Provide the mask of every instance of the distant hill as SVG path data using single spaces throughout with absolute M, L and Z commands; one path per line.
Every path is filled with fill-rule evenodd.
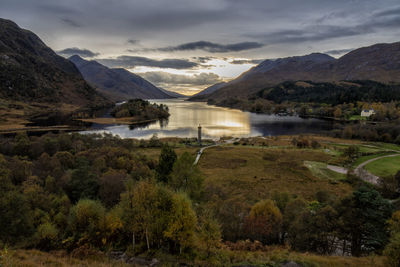
M 213 93 L 206 95 L 196 97 L 190 100 L 212 100 L 217 102 L 234 97 L 246 97 L 255 93 L 262 89 L 287 81 L 297 81 L 301 80 L 319 82 L 330 82 L 348 80 L 371 80 L 384 83 L 395 82 L 400 82 L 400 42 L 389 44 L 378 44 L 368 47 L 360 48 L 352 51 L 338 59 L 325 54 L 315 53 L 309 55 L 267 60 L 252 68 Z
M 18 101 L 25 104 L 38 103 L 53 105 L 60 107 L 60 104 L 67 104 L 71 111 L 75 108 L 101 106 L 111 104 L 105 97 L 100 94 L 84 80 L 79 71 L 72 62 L 58 55 L 41 41 L 40 38 L 30 31 L 22 29 L 12 21 L 4 19 L 0 19 L 0 98 L 4 101 Z
M 149 99 L 157 99 L 174 98 L 173 93 L 157 87 L 148 81 L 138 75 L 137 75 L 122 68 L 109 68 L 95 61 L 87 61 L 77 55 L 75 55 L 69 58 L 76 66 L 79 69 L 86 81 L 100 89 L 101 91 L 117 100 L 125 100 L 134 98 Z
M 213 93 L 217 90 L 221 88 L 227 84 L 225 82 L 221 82 L 216 84 L 215 84 L 203 90 L 198 93 L 194 94 L 192 97 L 202 96 L 207 95 Z
M 160 90 L 174 98 L 177 98 L 186 97 L 188 96 L 175 92 L 166 90 L 160 87 L 158 87 Z

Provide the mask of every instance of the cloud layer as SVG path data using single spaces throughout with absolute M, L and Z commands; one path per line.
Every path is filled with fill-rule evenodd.
M 82 49 L 75 47 L 71 48 L 67 48 L 59 51 L 57 51 L 57 53 L 66 57 L 69 57 L 74 55 L 78 55 L 85 58 L 92 58 L 97 56 L 101 54 L 94 52 L 93 52 L 87 49 Z
M 167 73 L 167 72 L 158 71 L 156 72 L 151 72 L 141 73 L 140 75 L 146 79 L 154 83 L 159 84 L 168 83 L 166 84 L 187 85 L 209 85 L 217 83 L 223 81 L 217 74 L 213 73 L 203 73 L 192 75 L 184 75 Z
M 219 53 L 236 52 L 253 49 L 260 48 L 264 46 L 264 44 L 257 42 L 244 42 L 229 44 L 220 44 L 207 41 L 198 41 L 194 42 L 190 42 L 175 46 L 171 46 L 159 48 L 153 50 L 166 52 L 181 51 L 186 51 L 201 50 L 206 51 L 212 53 Z
M 128 56 L 125 55 L 114 58 L 97 59 L 98 62 L 112 68 L 134 68 L 138 66 L 154 67 L 159 68 L 183 69 L 192 69 L 199 66 L 199 64 L 195 62 L 190 61 L 186 59 L 162 59 L 158 60 L 145 57 L 133 56 Z
M 332 55 L 339 56 L 350 49 L 379 43 L 387 43 L 400 41 L 400 0 L 340 0 L 332 1 L 310 0 L 254 0 L 250 1 L 230 0 L 206 0 L 198 1 L 176 0 L 131 0 L 127 1 L 91 0 L 73 0 L 65 1 L 43 0 L 0 0 L 0 17 L 11 19 L 24 28 L 31 30 L 40 36 L 46 44 L 64 56 L 78 55 L 88 58 L 95 58 L 107 66 L 128 68 L 143 67 L 156 71 L 160 69 L 176 69 L 175 73 L 190 72 L 198 74 L 206 72 L 213 72 L 224 78 L 232 78 L 238 75 L 238 70 L 245 72 L 248 64 L 257 64 L 263 59 L 287 57 L 325 51 Z M 175 80 L 169 78 L 172 87 Z

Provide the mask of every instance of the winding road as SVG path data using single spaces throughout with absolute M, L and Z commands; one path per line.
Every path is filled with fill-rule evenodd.
M 233 139 L 225 140 L 221 143 L 210 145 L 211 146 L 202 147 L 197 154 L 196 158 L 193 164 L 193 165 L 197 165 L 198 161 L 199 161 L 202 154 L 205 149 L 212 147 L 219 146 L 225 144 L 230 144 L 234 142 L 235 140 L 235 138 L 231 138 Z
M 400 155 L 400 153 L 396 153 L 396 154 L 387 155 L 374 158 L 366 161 L 357 166 L 355 170 L 354 171 L 355 174 L 365 181 L 377 185 L 379 182 L 380 177 L 377 176 L 369 172 L 363 168 L 363 167 L 372 162 L 383 158 L 391 157 L 395 157 Z
M 400 156 L 400 153 L 397 152 L 396 154 L 386 155 L 377 157 L 366 161 L 357 166 L 354 170 L 354 174 L 355 174 L 361 179 L 372 184 L 377 185 L 379 184 L 379 179 L 381 178 L 371 173 L 364 169 L 364 167 L 368 164 L 372 162 L 383 158 Z M 331 165 L 327 165 L 327 168 L 338 173 L 345 174 L 347 174 L 348 170 L 348 169 L 339 166 Z

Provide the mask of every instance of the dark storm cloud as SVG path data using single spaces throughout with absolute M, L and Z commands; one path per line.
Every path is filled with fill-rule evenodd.
M 264 46 L 264 44 L 257 42 L 244 42 L 229 44 L 221 44 L 205 41 L 198 41 L 196 42 L 192 42 L 186 43 L 176 46 L 172 46 L 154 49 L 154 50 L 166 52 L 181 51 L 186 51 L 201 50 L 213 53 L 217 53 L 236 52 L 253 49 L 260 48 Z
M 245 64 L 258 64 L 265 60 L 263 59 L 246 59 L 242 60 L 234 60 L 228 63 L 240 65 Z
M 253 0 L 249 1 L 237 0 L 206 0 L 198 1 L 176 0 L 124 0 L 120 1 L 100 0 L 71 0 L 65 1 L 43 0 L 0 0 L 0 17 L 11 19 L 22 27 L 33 31 L 41 37 L 46 44 L 57 50 L 67 47 L 84 47 L 101 53 L 103 59 L 111 65 L 128 67 L 141 66 L 198 70 L 206 67 L 207 62 L 214 59 L 200 58 L 210 55 L 223 61 L 222 53 L 228 57 L 225 61 L 231 62 L 232 58 L 272 58 L 309 53 L 314 51 L 335 50 L 345 47 L 357 47 L 370 45 L 380 42 L 394 42 L 399 40 L 400 28 L 400 0 L 337 0 L 333 1 L 309 0 Z M 229 76 L 230 70 L 235 75 L 241 64 L 258 62 L 237 60 L 231 63 L 238 65 L 225 72 L 217 72 Z M 167 52 L 176 52 L 176 56 L 169 60 L 155 60 Z M 132 55 L 139 55 L 142 57 L 131 57 L 123 56 L 129 48 Z M 181 55 L 188 56 L 184 60 Z
M 349 52 L 355 49 L 353 48 L 349 48 L 351 49 L 344 49 L 334 50 L 330 50 L 323 52 L 323 53 L 335 56 L 336 55 L 341 55 Z
M 254 34 L 250 35 L 250 36 L 264 40 L 269 43 L 277 44 L 298 43 L 309 41 L 321 41 L 336 38 L 343 37 L 347 37 L 374 32 L 370 27 L 363 25 L 352 27 L 348 27 L 328 25 L 318 25 L 316 26 L 311 26 L 304 29 L 294 30 L 285 30 L 264 34 Z
M 400 8 L 390 9 L 373 13 L 370 18 L 361 23 L 353 25 L 340 25 L 318 24 L 313 24 L 297 29 L 286 29 L 278 31 L 266 33 L 250 34 L 245 35 L 262 40 L 265 42 L 273 44 L 279 44 L 298 43 L 310 41 L 320 41 L 344 37 L 348 37 L 374 33 L 383 29 L 396 29 L 400 27 Z M 339 13 L 332 13 L 327 16 L 316 21 L 323 22 L 326 20 L 345 17 L 348 12 L 341 12 Z
M 109 59 L 98 59 L 97 61 L 109 67 L 113 67 L 132 68 L 139 66 L 154 67 L 161 68 L 184 69 L 192 69 L 199 66 L 199 64 L 185 59 L 166 59 L 158 60 L 145 57 L 133 56 L 118 56 L 120 57 Z
M 87 58 L 92 58 L 97 56 L 101 54 L 94 52 L 93 52 L 87 49 L 82 49 L 74 47 L 72 48 L 67 48 L 56 52 L 59 54 L 68 57 L 75 55 L 79 55 L 79 56 Z

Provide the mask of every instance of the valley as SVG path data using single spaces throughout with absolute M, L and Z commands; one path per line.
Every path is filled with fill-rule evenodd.
M 0 14 L 18 18 L 18 25 L 11 20 L 0 18 L 0 266 L 182 266 L 283 267 L 360 266 L 399 267 L 400 257 L 400 45 L 397 41 L 398 6 L 383 10 L 368 2 L 368 16 L 358 13 L 359 18 L 367 18 L 369 24 L 362 25 L 361 19 L 352 29 L 338 24 L 355 22 L 343 6 L 319 13 L 315 2 L 311 8 L 313 15 L 304 11 L 309 3 L 295 10 L 305 16 L 286 13 L 280 19 L 297 18 L 294 24 L 275 22 L 272 10 L 278 14 L 284 11 L 282 3 L 247 3 L 245 8 L 240 1 L 181 3 L 172 0 L 158 11 L 159 3 L 120 2 L 98 5 L 84 1 L 77 3 L 47 3 L 3 3 Z M 245 30 L 241 27 L 255 20 L 263 22 Z M 192 39 L 201 37 L 208 38 L 217 32 L 212 41 Z M 334 26 L 325 24 L 337 16 Z M 343 43 L 330 43 L 340 37 Z M 254 6 L 258 9 L 247 13 Z

